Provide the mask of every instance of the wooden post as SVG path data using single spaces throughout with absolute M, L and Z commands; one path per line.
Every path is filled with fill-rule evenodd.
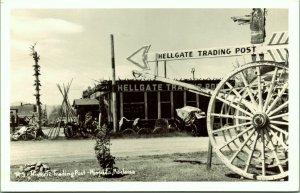
M 171 109 L 171 118 L 174 119 L 174 91 L 171 91 L 170 94 Z
M 207 165 L 207 170 L 210 170 L 211 169 L 212 155 L 212 146 L 210 142 L 210 141 L 209 139 L 208 150 Z
M 147 96 L 147 92 L 144 92 L 144 106 L 145 110 L 144 108 L 145 116 L 144 118 L 147 120 L 148 118 L 148 105 Z
M 164 77 L 167 78 L 167 73 L 166 60 L 164 62 Z
M 114 47 L 114 41 L 113 34 L 110 35 L 111 39 L 111 54 L 112 70 L 112 103 L 113 125 L 113 131 L 116 132 L 117 132 L 117 112 L 116 95 L 116 91 L 115 74 L 115 64 Z
M 187 94 L 185 89 L 183 93 L 184 102 L 184 106 L 188 105 L 187 104 Z
M 123 116 L 123 92 L 120 92 L 120 120 Z
M 158 119 L 162 118 L 161 117 L 161 100 L 160 91 L 157 92 L 158 106 Z
M 112 104 L 111 99 L 112 98 L 111 95 L 108 95 L 107 98 L 108 107 L 107 108 L 107 116 L 108 114 L 107 118 L 108 122 L 111 122 L 112 120 L 112 115 L 111 111 L 112 107 L 111 109 Z
M 101 128 L 101 111 L 99 109 L 98 120 L 99 120 L 98 123 L 99 128 Z
M 158 61 L 156 61 L 156 75 L 157 77 L 159 72 L 158 67 Z
M 199 96 L 200 95 L 196 94 L 196 104 L 197 108 L 200 108 Z

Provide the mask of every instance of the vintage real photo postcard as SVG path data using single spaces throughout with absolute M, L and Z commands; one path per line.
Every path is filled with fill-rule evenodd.
M 268 1 L 255 1 L 244 4 L 240 1 L 214 1 L 205 4 L 187 1 L 149 2 L 145 4 L 136 1 L 76 2 L 36 1 L 3 1 L 1 5 L 1 191 L 62 191 L 181 190 L 216 191 L 220 190 L 235 191 L 299 191 L 299 48 L 299 1 L 294 0 L 274 2 Z

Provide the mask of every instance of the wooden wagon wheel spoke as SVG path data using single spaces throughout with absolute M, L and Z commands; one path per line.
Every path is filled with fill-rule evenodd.
M 281 125 L 289 125 L 289 123 L 284 121 L 272 121 L 271 119 L 270 123 L 272 124 Z
M 274 156 L 279 168 L 280 172 L 283 173 L 284 171 L 282 167 L 281 163 L 278 157 L 275 146 L 274 145 L 268 132 L 266 132 L 266 135 L 272 147 L 271 151 L 272 151 Z
M 269 88 L 267 97 L 265 103 L 263 107 L 263 111 L 266 111 L 267 105 L 268 105 L 271 98 L 271 94 L 272 95 L 275 82 L 275 79 L 277 75 L 278 69 L 278 67 L 275 67 L 275 70 L 274 70 L 270 86 Z
M 216 133 L 223 131 L 224 131 L 238 127 L 249 125 L 252 123 L 250 122 L 246 122 L 248 123 L 245 123 L 237 125 L 229 126 L 225 127 L 215 130 L 212 132 L 213 134 Z
M 225 119 L 225 123 L 223 123 L 222 119 L 220 119 L 220 124 L 221 128 L 223 125 L 223 127 L 227 126 L 227 128 L 230 122 L 230 118 L 227 117 L 230 116 L 231 110 L 232 108 L 225 104 L 222 105 L 220 116 L 221 115 L 222 115 L 226 116 L 221 118 L 226 118 Z M 229 130 L 224 130 L 226 131 L 223 130 L 221 135 L 223 136 L 224 141 L 226 141 L 232 138 L 231 131 Z M 235 152 L 234 151 L 230 146 L 231 145 L 227 145 L 228 148 L 231 152 Z M 238 144 L 235 142 L 233 142 L 234 146 L 237 148 L 238 148 Z M 236 128 L 234 128 L 234 131 L 236 131 Z
M 242 150 L 244 147 L 248 142 L 252 136 L 255 132 L 255 130 L 253 130 L 247 137 L 244 141 L 240 146 L 239 148 L 236 152 L 232 157 L 230 160 L 230 163 L 232 163 L 237 156 Z
M 271 120 L 279 118 L 284 117 L 289 115 L 289 113 L 282 113 L 284 114 L 279 114 L 268 118 Z
M 285 78 L 281 77 L 285 74 L 286 74 L 287 70 L 286 72 L 286 69 L 282 69 L 277 79 L 279 81 Z
M 279 106 L 268 114 L 269 117 L 281 110 L 286 107 L 288 107 L 289 101 L 284 102 L 283 104 Z
M 263 107 L 262 91 L 261 88 L 261 78 L 260 67 L 258 67 L 260 66 L 256 67 L 257 74 L 258 86 L 258 92 L 259 106 L 259 110 L 262 111 Z
M 246 88 L 249 96 L 253 105 L 255 105 L 257 107 L 258 105 L 255 99 L 254 98 L 253 93 L 249 86 L 249 84 L 246 79 L 244 74 L 242 70 L 240 73 L 240 74 L 242 78 L 244 85 Z
M 207 113 L 207 126 L 211 144 L 217 154 L 227 167 L 240 175 L 250 179 L 267 180 L 274 180 L 283 178 L 288 175 L 288 170 L 286 166 L 288 161 L 288 118 L 288 98 L 282 96 L 284 95 L 288 96 L 288 83 L 287 79 L 288 71 L 287 66 L 274 62 L 256 62 L 241 66 L 221 81 L 212 94 Z M 212 128 L 215 124 L 221 125 L 220 129 Z M 262 73 L 263 68 L 268 69 L 267 73 Z M 232 80 L 241 81 L 237 84 L 232 82 Z M 222 107 L 217 105 L 223 103 Z
M 242 97 L 238 91 L 228 82 L 226 82 L 226 84 L 230 89 L 231 90 L 235 93 L 234 94 L 240 98 L 242 98 Z
M 228 92 L 228 95 L 232 93 L 229 93 L 228 91 L 232 92 L 231 91 L 236 95 L 236 100 L 237 98 L 239 102 L 237 103 L 240 104 L 244 101 L 242 100 L 245 100 L 243 96 L 239 93 L 243 93 L 245 89 L 245 87 L 241 88 L 239 91 L 235 88 L 228 82 L 226 82 L 226 84 L 230 89 L 231 90 L 222 89 L 222 91 L 226 91 Z M 254 108 L 250 108 L 247 106 L 252 113 L 256 112 L 255 111 L 255 109 Z
M 280 92 L 271 104 L 267 109 L 266 113 L 268 114 L 274 107 L 275 105 L 285 92 L 288 87 L 288 83 L 285 83 L 284 86 Z
M 264 131 L 262 130 L 260 130 L 261 140 L 261 158 L 262 164 L 261 162 L 262 166 L 262 175 L 264 176 L 266 175 L 265 162 L 265 144 L 264 135 Z
M 250 127 L 246 129 L 242 132 L 237 135 L 229 140 L 230 141 L 225 142 L 221 147 L 220 145 L 219 149 L 225 148 L 224 147 L 231 143 L 235 140 L 242 136 L 243 135 L 247 132 L 251 130 L 252 128 L 253 130 L 253 126 L 250 126 Z
M 236 99 L 240 102 L 237 103 L 240 104 L 245 100 L 243 96 L 242 97 L 240 93 L 244 93 L 243 92 L 245 89 L 245 87 L 241 88 L 241 90 L 239 90 L 239 92 L 228 82 L 226 82 L 226 84 L 230 89 L 231 90 L 223 89 L 222 88 L 223 93 L 224 91 L 226 92 L 231 91 L 236 95 Z M 250 113 L 255 113 L 256 109 L 254 107 L 247 105 L 247 108 L 252 112 Z M 230 94 L 229 92 L 228 95 Z
M 244 92 L 245 90 L 246 92 L 246 87 L 242 86 L 244 87 L 233 87 L 233 88 L 232 90 L 227 84 L 226 82 L 226 84 L 229 88 L 224 88 L 220 91 L 224 92 L 233 91 L 234 88 L 234 90 L 240 93 Z M 256 88 L 258 86 L 257 82 L 251 82 L 248 87 L 252 89 Z M 261 85 L 264 87 L 268 86 L 267 85 L 262 83 Z M 229 82 L 228 84 L 230 84 Z
M 225 114 L 213 113 L 210 115 L 223 118 L 226 118 L 237 119 L 246 120 L 252 120 L 251 117 L 244 116 L 240 116 Z
M 286 152 L 288 148 L 288 147 L 284 142 L 282 138 L 278 137 L 277 133 L 276 133 L 273 131 L 268 127 L 269 128 L 267 128 L 270 133 L 272 133 L 270 134 L 276 138 L 276 139 L 282 146 L 285 150 Z
M 274 125 L 270 124 L 270 127 L 275 130 L 284 134 L 287 136 L 288 136 L 288 132 L 287 132 L 280 128 Z
M 251 117 L 253 117 L 251 116 L 254 115 L 249 112 L 245 110 L 240 107 L 235 105 L 230 101 L 228 101 L 218 96 L 216 98 L 222 102 L 240 111 L 246 114 Z
M 259 138 L 259 134 L 258 136 L 257 132 L 255 138 L 253 142 L 250 150 L 251 150 L 249 154 L 248 158 L 246 162 L 246 166 L 244 170 L 246 172 L 248 172 L 251 162 L 251 161 L 253 158 L 253 156 L 257 142 Z

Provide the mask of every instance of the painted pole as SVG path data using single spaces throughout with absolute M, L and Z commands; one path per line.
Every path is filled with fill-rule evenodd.
M 31 48 L 32 53 L 31 54 L 35 62 L 34 66 L 33 64 L 34 70 L 34 75 L 32 76 L 35 76 L 35 82 L 34 84 L 36 92 L 34 95 L 36 98 L 36 102 L 38 114 L 38 118 L 37 122 L 38 126 L 36 137 L 42 136 L 43 137 L 44 137 L 44 133 L 43 133 L 41 125 L 42 121 L 42 112 L 40 98 L 40 86 L 41 86 L 39 78 L 40 72 L 40 67 L 38 63 L 39 59 L 40 61 L 40 57 L 38 54 L 35 50 L 35 45 L 37 44 L 34 44 Z
M 164 76 L 166 79 L 167 75 L 167 70 L 166 63 L 167 61 L 165 59 L 164 64 Z
M 35 75 L 35 85 L 36 89 L 35 87 L 36 92 L 35 97 L 36 95 L 36 102 L 38 114 L 38 126 L 40 131 L 41 127 L 41 108 L 40 95 L 39 90 L 40 92 L 40 86 L 39 73 L 40 75 L 39 70 L 40 66 L 38 64 L 39 56 L 38 58 L 37 52 L 35 52 L 33 53 L 33 57 L 35 61 L 34 69 L 35 71 L 34 77 Z
M 117 132 L 117 109 L 116 92 L 115 74 L 115 64 L 114 47 L 114 39 L 113 34 L 110 35 L 111 39 L 111 54 L 112 70 L 112 101 L 113 125 L 113 131 L 116 132 Z
M 209 139 L 208 145 L 208 149 L 207 164 L 207 168 L 205 169 L 210 170 L 211 169 L 212 157 L 212 146 L 210 141 Z
M 158 61 L 156 61 L 156 75 L 157 77 L 159 72 L 158 67 Z

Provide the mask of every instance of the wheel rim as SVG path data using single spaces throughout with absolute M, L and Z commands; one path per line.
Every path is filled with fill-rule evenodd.
M 28 135 L 27 134 L 23 134 L 22 137 L 23 140 L 26 141 L 28 140 Z
M 135 135 L 136 133 L 137 132 L 132 129 L 128 128 L 126 129 L 122 132 L 122 133 L 126 135 L 132 134 Z
M 220 82 L 212 94 L 209 105 L 207 115 L 207 127 L 211 143 L 218 157 L 233 171 L 246 178 L 262 180 L 274 180 L 283 178 L 288 175 L 288 120 L 285 118 L 288 117 L 288 82 L 287 78 L 288 74 L 288 68 L 280 64 L 272 62 L 258 62 L 245 65 L 234 71 Z M 233 85 L 233 80 L 240 85 Z M 220 126 L 214 129 L 215 124 Z M 264 73 L 267 68 L 268 72 Z
M 74 134 L 72 126 L 68 125 L 64 128 L 64 133 L 67 138 L 71 138 Z

